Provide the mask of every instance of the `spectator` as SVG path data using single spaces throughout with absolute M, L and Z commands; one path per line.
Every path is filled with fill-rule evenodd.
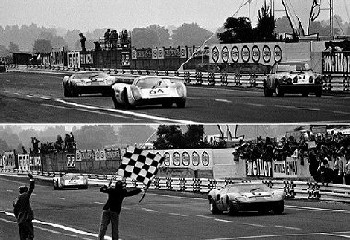
M 339 156 L 336 156 L 334 163 L 334 176 L 333 183 L 336 184 L 343 184 L 343 175 L 344 177 L 343 170 L 343 161 L 342 157 L 338 155 Z
M 105 47 L 105 49 L 109 49 L 110 47 L 110 36 L 111 34 L 110 29 L 107 29 L 107 30 L 104 35 Z
M 345 183 L 346 185 L 350 185 L 350 158 L 348 158 L 347 161 L 347 163 L 346 163 L 344 171 L 345 171 Z
M 86 50 L 85 44 L 86 40 L 86 37 L 82 34 L 84 33 L 79 33 L 81 46 L 82 51 L 85 52 Z
M 34 230 L 32 221 L 34 217 L 33 211 L 30 204 L 30 198 L 32 193 L 34 189 L 34 179 L 32 174 L 28 173 L 28 177 L 30 178 L 30 183 L 29 190 L 27 186 L 20 186 L 19 189 L 19 196 L 14 200 L 13 205 L 14 209 L 13 211 L 17 221 L 19 229 L 20 240 L 33 240 L 34 238 Z
M 117 181 L 115 184 L 115 188 L 111 187 L 112 180 L 111 178 L 109 186 L 104 186 L 100 188 L 100 191 L 108 194 L 108 199 L 106 203 L 103 208 L 103 212 L 101 218 L 99 233 L 98 238 L 99 240 L 103 240 L 108 226 L 111 221 L 112 225 L 112 240 L 118 240 L 119 234 L 118 226 L 119 224 L 119 215 L 121 211 L 122 200 L 126 197 L 135 195 L 141 192 L 142 190 L 137 188 L 133 190 L 128 191 L 124 186 L 123 181 Z

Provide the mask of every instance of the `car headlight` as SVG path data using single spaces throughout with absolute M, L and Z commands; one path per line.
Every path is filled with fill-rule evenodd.
M 184 97 L 186 96 L 186 93 L 184 88 L 181 84 L 177 84 L 179 85 L 176 85 L 176 89 L 179 96 Z
M 142 97 L 140 90 L 135 86 L 131 86 L 131 89 L 134 99 L 137 100 L 141 99 Z

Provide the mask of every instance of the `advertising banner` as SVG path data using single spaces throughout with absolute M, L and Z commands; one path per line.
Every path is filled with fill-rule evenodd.
M 349 74 L 350 70 L 350 52 L 323 52 L 322 55 L 322 73 L 325 74 Z
M 274 166 L 273 177 L 286 177 L 286 162 L 284 161 L 274 161 L 273 168 Z
M 286 160 L 286 175 L 288 176 L 292 175 L 296 176 L 298 171 L 297 170 L 297 162 L 298 158 L 292 157 L 287 157 Z
M 278 42 L 267 42 L 265 43 L 247 43 L 225 44 L 214 44 L 209 47 L 209 63 L 216 63 L 220 64 L 225 63 L 259 63 L 265 65 L 272 65 L 276 62 L 282 61 L 284 57 L 283 55 L 285 48 L 285 44 Z
M 213 165 L 213 158 L 211 150 L 194 149 L 186 150 L 178 149 L 180 150 L 166 150 L 155 152 L 153 151 L 154 153 L 159 154 L 165 158 L 162 167 L 180 168 L 203 169 L 212 169 Z
M 248 160 L 246 161 L 247 167 L 246 165 L 247 172 L 247 176 L 267 176 L 272 177 L 273 171 L 272 166 L 272 162 L 270 161 L 265 161 L 261 159 L 256 159 L 258 160 Z

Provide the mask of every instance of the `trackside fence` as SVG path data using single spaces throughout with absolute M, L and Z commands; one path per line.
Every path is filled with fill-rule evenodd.
M 162 190 L 182 192 L 187 192 L 203 194 L 207 194 L 212 189 L 223 187 L 230 184 L 245 182 L 252 182 L 263 183 L 274 189 L 284 191 L 287 199 L 301 199 L 320 200 L 341 201 L 350 203 L 350 185 L 338 184 L 328 184 L 328 186 L 323 186 L 322 184 L 315 182 L 284 180 L 252 180 L 230 179 L 219 179 L 197 178 L 160 177 L 155 177 L 152 182 L 149 188 L 156 190 Z M 121 176 L 111 175 L 81 174 L 88 177 L 90 185 L 103 185 L 108 183 L 110 179 L 117 180 L 121 180 Z M 35 171 L 32 173 L 43 179 L 48 181 L 52 181 L 53 177 L 62 175 L 62 172 L 45 172 Z M 10 169 L 0 169 L 0 173 L 11 175 L 26 175 L 26 171 Z M 142 183 L 127 179 L 126 181 L 127 187 L 144 187 L 143 183 Z
M 186 71 L 169 71 L 147 70 L 118 69 L 100 68 L 79 68 L 75 67 L 71 68 L 64 66 L 33 65 L 22 66 L 13 65 L 9 65 L 8 69 L 18 70 L 24 67 L 28 70 L 39 70 L 62 71 L 68 72 L 89 71 L 101 71 L 120 76 L 129 77 L 135 77 L 145 75 L 172 76 L 176 76 L 184 79 L 185 82 L 190 85 L 223 86 L 250 88 L 263 88 L 266 77 L 266 74 L 245 74 L 221 72 L 208 72 Z M 328 74 L 323 76 L 323 90 L 327 92 L 337 92 L 350 93 L 350 75 L 346 74 L 330 75 Z

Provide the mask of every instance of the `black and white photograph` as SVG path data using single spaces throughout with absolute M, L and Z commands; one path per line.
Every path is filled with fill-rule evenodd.
M 0 240 L 55 240 L 66 239 L 157 240 L 316 239 L 333 239 L 350 238 L 350 141 L 350 0 L 102 0 L 3 0 L 0 7 Z

